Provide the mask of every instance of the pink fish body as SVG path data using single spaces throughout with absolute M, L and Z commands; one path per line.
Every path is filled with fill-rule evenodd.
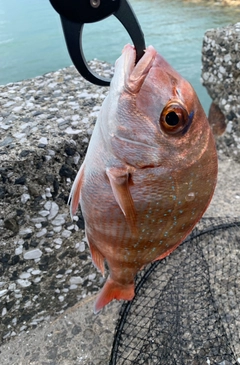
M 111 83 L 110 90 L 101 108 L 85 159 L 74 182 L 71 192 L 71 214 L 75 213 L 80 202 L 85 222 L 85 230 L 94 265 L 104 274 L 105 261 L 109 269 L 110 274 L 95 303 L 95 313 L 114 299 L 131 300 L 134 296 L 134 280 L 136 273 L 149 263 L 163 258 L 173 251 L 187 236 L 202 216 L 209 204 L 215 188 L 217 177 L 217 155 L 214 141 L 208 121 L 192 86 L 184 79 L 157 53 L 153 47 L 149 46 L 140 61 L 135 65 L 135 51 L 132 46 L 126 45 L 121 56 L 116 62 L 115 73 Z

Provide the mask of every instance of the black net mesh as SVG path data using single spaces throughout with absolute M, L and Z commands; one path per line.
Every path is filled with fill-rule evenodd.
M 149 365 L 156 364 L 165 365 L 214 365 L 227 365 L 240 364 L 240 220 L 205 218 L 180 247 L 164 260 L 152 264 L 139 274 L 136 281 L 136 295 L 132 302 L 128 302 L 123 305 L 120 315 L 113 346 L 110 365 L 136 365 L 140 364 Z

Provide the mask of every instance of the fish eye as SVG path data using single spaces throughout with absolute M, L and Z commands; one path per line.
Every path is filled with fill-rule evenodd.
M 180 101 L 176 101 L 170 100 L 166 105 L 163 110 L 160 117 L 160 124 L 161 128 L 165 133 L 170 134 L 176 134 L 182 131 L 184 127 L 188 124 L 189 118 L 189 116 L 186 110 Z
M 166 115 L 165 120 L 167 124 L 167 125 L 172 126 L 172 127 L 177 125 L 179 122 L 179 116 L 173 111 L 171 111 L 167 114 Z

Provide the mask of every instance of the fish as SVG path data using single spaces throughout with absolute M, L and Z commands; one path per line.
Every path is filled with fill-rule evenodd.
M 85 158 L 77 174 L 70 193 L 70 214 L 74 216 L 80 204 L 85 223 L 85 232 L 93 263 L 104 277 L 107 265 L 109 275 L 94 304 L 94 313 L 98 312 L 113 300 L 132 300 L 134 296 L 134 281 L 137 273 L 147 265 L 157 260 L 161 260 L 167 256 L 181 244 L 200 219 L 210 203 L 216 185 L 218 168 L 217 153 L 213 136 L 206 115 L 192 86 L 151 46 L 147 47 L 142 58 L 135 65 L 136 53 L 134 47 L 128 44 L 124 48 L 121 55 L 116 62 L 114 75 L 111 81 L 109 92 L 101 107 L 88 148 Z

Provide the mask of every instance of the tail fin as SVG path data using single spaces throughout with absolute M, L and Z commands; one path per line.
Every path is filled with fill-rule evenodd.
M 134 296 L 134 283 L 127 285 L 122 285 L 113 280 L 109 277 L 106 282 L 99 294 L 94 305 L 94 312 L 95 314 L 99 312 L 103 307 L 109 303 L 114 299 L 121 300 L 132 300 Z

